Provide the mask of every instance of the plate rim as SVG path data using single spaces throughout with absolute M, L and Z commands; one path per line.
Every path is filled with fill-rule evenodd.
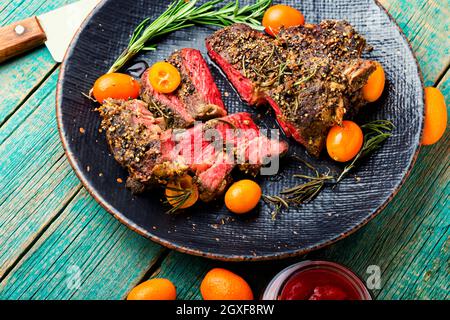
M 87 178 L 77 163 L 66 138 L 66 132 L 63 125 L 62 112 L 61 106 L 63 79 L 66 72 L 67 62 L 67 58 L 72 54 L 81 33 L 94 15 L 110 0 L 101 0 L 84 20 L 73 37 L 65 54 L 64 59 L 60 67 L 60 71 L 56 88 L 56 116 L 58 131 L 66 157 L 77 177 L 88 192 L 95 200 L 103 208 L 123 225 L 142 236 L 158 244 L 170 249 L 183 253 L 215 260 L 232 262 L 251 261 L 263 261 L 278 260 L 295 257 L 324 248 L 337 242 L 351 235 L 362 228 L 370 221 L 380 214 L 397 194 L 408 178 L 416 162 L 421 149 L 421 137 L 423 133 L 425 110 L 422 110 L 422 120 L 420 123 L 420 134 L 418 140 L 414 146 L 415 150 L 405 173 L 401 180 L 386 200 L 373 212 L 358 224 L 354 226 L 349 230 L 331 239 L 318 244 L 301 249 L 295 249 L 279 253 L 273 253 L 261 255 L 232 255 L 212 253 L 203 251 L 172 243 L 171 241 L 165 240 L 140 227 L 117 210 L 102 197 L 95 188 L 91 186 Z M 415 53 L 410 42 L 397 22 L 382 4 L 377 0 L 371 0 L 387 15 L 389 19 L 397 29 L 408 46 L 416 65 L 416 69 L 419 76 L 422 90 L 422 103 L 425 107 L 424 82 L 423 75 Z

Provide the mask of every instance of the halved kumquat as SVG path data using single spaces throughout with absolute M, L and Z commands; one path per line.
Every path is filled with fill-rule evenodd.
M 155 90 L 161 93 L 171 93 L 177 89 L 181 82 L 181 77 L 178 69 L 171 64 L 170 63 L 161 61 L 156 63 L 150 68 L 149 75 L 149 80 L 151 84 Z
M 188 175 L 184 176 L 176 179 L 168 183 L 166 187 L 165 193 L 167 200 L 172 207 L 179 209 L 185 209 L 190 207 L 194 205 L 197 201 L 199 197 L 199 193 L 197 185 L 193 181 L 192 177 Z

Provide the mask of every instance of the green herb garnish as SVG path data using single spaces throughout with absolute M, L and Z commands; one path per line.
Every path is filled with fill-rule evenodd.
M 141 51 L 156 49 L 156 44 L 151 43 L 152 40 L 166 34 L 195 25 L 209 25 L 223 27 L 231 25 L 235 23 L 245 23 L 258 30 L 262 30 L 261 20 L 265 11 L 271 4 L 273 0 L 257 0 L 253 5 L 239 6 L 239 1 L 231 2 L 220 8 L 214 7 L 224 0 L 215 0 L 209 1 L 197 7 L 196 4 L 198 0 L 177 0 L 170 4 L 166 11 L 153 21 L 148 18 L 141 22 L 135 30 L 131 38 L 128 46 L 111 67 L 109 73 L 115 72 L 125 65 L 134 56 Z
M 334 177 L 328 174 L 330 173 L 322 174 L 311 164 L 297 156 L 294 155 L 293 158 L 305 164 L 310 170 L 314 171 L 314 176 L 303 175 L 299 174 L 294 175 L 294 177 L 307 180 L 307 182 L 296 185 L 293 187 L 282 190 L 279 195 L 271 196 L 263 195 L 263 200 L 270 205 L 274 205 L 274 211 L 271 213 L 273 221 L 282 209 L 287 209 L 291 206 L 298 206 L 314 199 L 323 188 L 326 182 L 334 180 Z
M 186 203 L 194 192 L 192 188 L 185 189 L 173 188 L 167 187 L 167 189 L 175 192 L 178 193 L 172 196 L 166 196 L 166 198 L 171 201 L 166 201 L 166 204 L 170 205 L 173 207 L 171 209 L 167 211 L 167 214 L 173 214 L 180 210 L 182 206 Z
M 294 86 L 297 86 L 308 81 L 314 76 L 315 76 L 316 72 L 317 72 L 318 68 L 316 65 L 315 67 L 311 73 L 307 76 L 306 76 L 303 78 L 299 80 L 295 83 L 294 82 Z

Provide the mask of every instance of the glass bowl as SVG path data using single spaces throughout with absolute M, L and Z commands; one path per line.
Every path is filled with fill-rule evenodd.
M 277 274 L 269 284 L 262 296 L 262 300 L 279 300 L 282 292 L 287 282 L 291 277 L 307 270 L 319 269 L 335 273 L 343 278 L 347 281 L 347 284 L 352 286 L 359 296 L 359 300 L 372 300 L 370 293 L 360 278 L 348 269 L 336 263 L 325 261 L 302 261 L 286 268 Z

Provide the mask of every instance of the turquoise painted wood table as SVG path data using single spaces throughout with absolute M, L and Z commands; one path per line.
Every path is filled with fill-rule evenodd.
M 449 153 L 450 129 L 437 145 L 422 148 L 419 158 L 407 182 L 386 209 L 365 227 L 351 236 L 325 249 L 286 261 L 257 263 L 223 263 L 185 255 L 164 248 L 149 241 L 123 226 L 97 204 L 83 188 L 66 160 L 59 138 L 55 117 L 55 89 L 60 66 L 52 60 L 46 48 L 42 47 L 32 52 L 0 65 L 1 92 L 0 127 L 0 299 L 123 299 L 132 287 L 151 277 L 167 277 L 177 285 L 179 299 L 200 299 L 199 285 L 204 274 L 212 267 L 219 266 L 234 270 L 247 279 L 258 294 L 273 276 L 287 264 L 306 259 L 327 259 L 347 265 L 361 277 L 370 281 L 374 271 L 380 270 L 381 284 L 372 291 L 376 299 L 448 299 L 450 295 L 450 268 Z M 397 21 L 409 39 L 420 63 L 426 85 L 440 87 L 448 102 L 450 95 L 449 2 L 434 0 L 383 0 L 382 3 Z M 54 9 L 72 1 L 68 0 L 0 0 L 0 26 Z

